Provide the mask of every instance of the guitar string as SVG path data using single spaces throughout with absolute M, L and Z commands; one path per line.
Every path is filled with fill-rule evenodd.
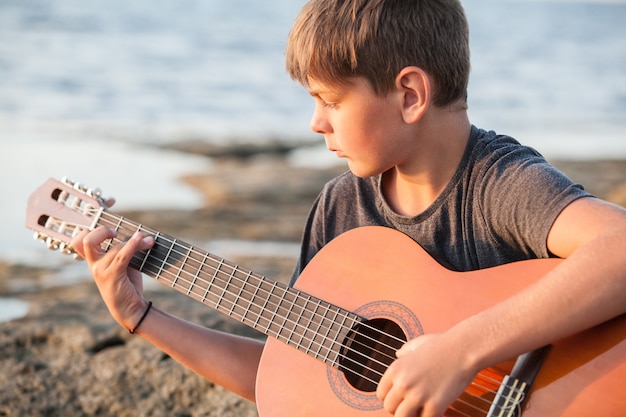
M 485 411 L 484 409 L 480 408 L 477 407 L 460 399 L 459 399 L 454 403 L 465 403 L 470 407 L 475 409 L 479 409 L 481 411 Z M 127 222 L 122 218 L 119 223 L 120 224 L 125 223 L 133 225 L 134 227 L 138 227 L 141 229 L 142 227 L 143 226 Z M 181 277 L 179 276 L 181 271 L 182 272 L 188 273 L 187 271 L 181 270 L 176 276 L 175 280 L 172 284 L 176 285 L 176 280 Z M 164 236 L 157 233 L 155 236 L 155 238 L 158 236 L 162 238 L 162 240 L 167 240 L 170 238 Z M 224 264 L 223 265 L 228 266 L 234 269 L 234 271 L 232 272 L 236 272 L 237 266 L 233 267 L 232 265 Z M 190 252 L 188 253 L 191 253 L 191 251 L 195 250 L 193 246 L 191 246 L 187 248 Z M 484 402 L 489 404 L 488 400 L 485 400 L 480 397 L 475 397 L 474 395 L 475 398 L 486 401 Z M 217 274 L 221 273 L 226 274 L 225 272 L 217 270 L 216 273 L 218 273 L 214 276 L 217 277 Z M 176 245 L 176 240 L 174 239 L 175 240 L 171 241 L 172 245 Z M 171 267 L 179 269 L 176 265 L 170 265 Z M 375 381 L 370 380 L 373 384 L 377 385 L 377 382 Z M 182 246 L 183 242 L 179 242 L 179 246 L 183 247 Z M 238 278 L 233 275 L 231 275 L 230 278 Z M 500 383 L 500 381 L 494 380 L 496 383 Z M 122 240 L 120 239 L 116 239 L 120 242 L 122 242 Z M 202 256 L 206 255 L 198 252 L 198 254 L 201 254 Z M 376 373 L 375 369 L 370 371 Z M 472 385 L 476 385 L 475 382 L 472 382 Z M 311 344 L 315 343 L 314 339 Z M 217 307 L 219 307 L 219 303 L 218 301 Z M 245 315 L 241 317 L 245 319 Z M 280 332 L 278 332 L 278 336 L 280 336 Z M 361 355 L 361 353 L 357 351 L 358 354 Z M 179 285 L 182 288 L 186 288 L 180 285 Z M 365 378 L 362 374 L 361 377 Z M 182 252 L 178 254 L 182 255 Z M 189 257 L 189 254 L 185 255 Z M 145 228 L 143 230 L 147 231 Z M 220 265 L 222 265 L 223 264 L 221 262 Z M 162 270 L 163 266 L 161 266 Z M 170 274 L 172 273 L 168 271 Z M 193 285 L 193 281 L 191 284 Z M 338 356 L 342 356 L 340 355 L 338 354 Z M 298 323 L 295 324 L 298 325 Z
M 330 348 L 323 342 L 329 342 L 333 345 L 338 342 L 320 333 L 315 333 L 312 337 L 308 337 L 306 331 L 300 335 L 300 340 L 295 345 L 301 348 L 306 352 L 316 352 L 317 347 L 316 357 L 323 358 L 322 352 L 327 349 L 326 359 L 330 360 L 330 352 L 334 353 L 339 358 L 357 365 L 362 365 L 361 363 L 339 352 L 334 348 Z M 171 284 L 172 288 L 177 288 L 191 296 L 204 304 L 211 304 L 219 311 L 224 312 L 230 309 L 219 303 L 224 300 L 213 301 L 205 297 L 203 293 L 198 293 L 193 290 L 189 291 L 188 286 L 182 285 L 191 283 L 192 282 L 178 276 L 170 271 L 166 269 L 161 272 L 160 279 L 166 283 Z M 238 319 L 244 323 L 249 322 L 254 322 L 250 314 L 241 314 L 232 309 L 228 312 L 228 316 Z M 278 339 L 292 341 L 282 336 L 281 331 L 284 327 L 277 331 L 272 331 L 269 325 L 265 329 L 268 335 L 273 335 Z M 358 375 L 365 380 L 373 384 L 378 384 L 376 381 L 364 375 Z M 355 349 L 348 349 L 366 359 L 372 359 Z M 363 367 L 379 377 L 383 375 L 371 368 Z M 291 321 L 296 326 L 302 327 L 306 330 L 308 328 L 301 324 Z M 257 314 L 257 320 L 263 317 L 259 314 Z M 168 280 L 167 275 L 175 278 Z M 151 266 L 158 267 L 153 262 Z M 348 368 L 347 372 L 354 372 Z M 231 291 L 229 295 L 235 295 Z M 379 363 L 383 366 L 387 365 Z
M 203 265 L 215 271 L 213 276 L 228 285 L 228 279 L 234 279 L 241 282 L 246 283 L 246 280 L 240 278 L 235 275 L 238 272 L 245 274 L 246 277 L 257 278 L 261 282 L 265 277 L 248 276 L 247 272 L 235 265 L 235 266 L 222 262 L 226 260 L 213 258 L 210 254 L 206 254 L 198 251 L 191 245 L 185 248 L 197 255 L 204 257 L 205 255 L 209 255 L 207 259 L 214 261 L 221 267 L 226 267 L 232 269 L 231 273 L 211 266 L 212 265 L 205 264 Z M 294 289 L 293 294 L 296 298 L 293 302 L 295 306 L 295 301 L 299 300 L 304 302 L 305 311 L 309 312 L 313 316 L 320 319 L 322 322 L 329 319 L 323 314 L 321 314 L 316 311 L 307 309 L 309 304 L 306 299 L 301 296 L 298 290 Z M 162 240 L 167 241 L 173 245 L 177 245 L 183 247 L 184 242 L 175 242 L 175 240 L 169 240 L 167 236 L 156 233 L 155 236 Z M 137 229 L 138 225 L 123 220 L 120 229 L 124 224 L 134 226 L 130 229 L 126 228 L 125 230 L 132 234 Z M 165 264 L 168 266 L 190 275 L 190 272 L 173 264 Z M 384 335 L 397 342 L 404 344 L 405 341 L 392 335 L 382 333 Z M 269 305 L 276 306 L 276 314 L 279 314 L 280 309 L 286 309 L 278 304 L 272 303 L 270 301 Z M 211 282 L 200 278 L 195 281 L 207 284 L 209 286 L 213 284 Z M 187 256 L 185 254 L 173 249 L 171 253 L 175 255 Z M 369 327 L 370 330 L 379 331 L 379 329 L 369 326 L 365 323 L 358 323 L 365 327 Z M 270 291 L 264 289 L 257 286 L 258 290 L 271 295 Z M 396 347 L 388 345 L 381 345 L 391 350 L 396 350 Z M 142 226 L 138 226 L 148 233 L 153 233 L 150 230 Z M 298 326 L 307 328 L 301 324 L 292 321 L 291 323 Z M 369 337 L 369 340 L 375 342 L 379 340 Z M 395 359 L 395 356 L 385 355 L 390 359 Z M 246 292 L 250 295 L 255 295 L 244 289 L 242 292 Z M 229 291 L 229 295 L 237 296 L 238 295 Z M 286 292 L 290 289 L 287 288 L 281 288 Z M 189 281 L 184 281 L 189 284 L 194 284 Z M 123 239 L 117 239 L 122 243 Z M 263 308 L 263 306 L 255 305 L 255 306 Z M 241 288 L 245 288 L 244 284 Z M 223 276 L 226 280 L 222 279 Z M 205 271 L 199 271 L 202 273 Z M 327 330 L 325 327 L 323 330 Z M 349 314 L 353 313 L 347 312 Z
M 307 327 L 286 317 L 284 322 L 289 322 L 294 325 L 294 329 L 299 327 L 305 330 L 300 336 L 300 341 L 296 345 L 302 348 L 307 352 L 315 352 L 317 347 L 317 356 L 321 358 L 322 356 L 320 352 L 325 349 L 329 352 L 326 356 L 327 360 L 331 352 L 337 355 L 337 357 L 350 362 L 356 365 L 363 365 L 358 361 L 338 352 L 336 348 L 330 348 L 324 344 L 329 341 L 331 345 L 336 345 L 337 341 L 317 331 L 312 337 L 307 337 Z M 192 284 L 192 282 L 165 268 L 160 275 L 161 280 L 173 286 L 180 289 L 202 302 L 214 304 L 215 308 L 223 312 L 229 309 L 222 304 L 223 298 L 214 302 L 207 298 L 204 293 L 198 293 L 193 290 L 189 291 L 189 285 L 182 284 Z M 229 316 L 240 319 L 243 322 L 253 322 L 248 310 L 243 314 L 236 312 L 233 307 L 229 312 Z M 271 330 L 271 326 L 267 326 L 265 329 L 269 335 L 274 334 L 277 339 L 285 339 L 289 342 L 293 342 L 288 338 L 286 338 L 280 332 L 285 329 L 283 324 L 280 330 L 276 331 Z M 360 356 L 364 359 L 372 359 L 356 349 L 349 348 L 348 350 Z M 380 377 L 383 375 L 371 368 L 365 368 Z M 364 376 L 362 377 L 375 385 L 377 382 Z M 257 315 L 257 322 L 264 317 L 259 313 L 253 313 Z M 388 365 L 381 362 L 377 361 L 379 365 L 384 367 Z M 158 267 L 158 265 L 148 262 L 147 264 L 151 266 Z M 277 305 L 269 302 L 265 307 L 266 309 L 270 305 Z M 228 291 L 227 295 L 236 295 L 235 293 Z M 305 347 L 303 342 L 308 342 L 308 347 Z M 166 277 L 168 275 L 174 278 L 170 280 Z M 323 318 L 322 314 L 314 313 L 315 314 Z M 263 306 L 256 304 L 255 306 L 262 308 Z M 367 347 L 367 345 L 361 343 L 361 346 Z M 182 272 L 187 273 L 184 269 Z M 318 341 L 321 337 L 322 341 Z M 169 266 L 176 267 L 170 264 Z
M 124 224 L 133 226 L 133 228 L 128 231 L 134 233 L 135 229 L 139 228 L 143 228 L 144 231 L 149 232 L 151 231 L 142 226 L 135 223 L 130 222 L 124 219 L 121 219 L 120 224 Z M 169 240 L 169 237 L 165 235 L 161 235 L 157 233 L 158 237 L 163 240 L 168 241 L 174 245 L 176 245 L 176 239 L 172 240 Z M 229 278 L 235 278 L 241 280 L 241 279 L 231 274 L 229 275 L 226 271 L 216 270 L 217 274 L 221 274 L 225 275 Z M 232 268 L 234 272 L 245 272 L 238 269 L 238 267 L 223 263 L 220 263 L 221 266 L 226 266 Z M 196 251 L 193 246 L 189 246 L 184 248 L 187 249 L 191 252 L 195 251 L 197 255 L 198 254 L 203 256 L 206 254 Z M 502 382 L 496 379 L 490 378 L 493 383 L 498 384 Z M 317 315 L 323 318 L 321 320 L 327 319 L 325 316 L 312 312 L 313 315 Z M 178 242 L 178 246 L 183 247 L 184 242 Z M 174 268 L 179 269 L 176 265 L 168 265 Z M 180 252 L 174 251 L 180 255 L 186 255 Z M 303 326 L 298 323 L 293 323 L 297 326 Z M 281 336 L 280 331 L 276 333 L 279 337 Z M 324 345 L 320 342 L 320 350 Z M 361 352 L 355 351 L 361 356 L 363 356 Z M 188 274 L 190 273 L 188 271 L 180 270 Z M 395 349 L 395 347 L 386 346 L 391 349 Z M 316 343 L 315 340 L 311 340 L 312 344 Z M 375 373 L 377 371 L 371 369 L 369 370 Z M 397 339 L 403 343 L 405 340 Z M 338 352 L 333 352 L 338 354 L 338 356 L 342 357 Z M 245 315 L 240 316 L 245 320 Z M 374 328 L 375 331 L 379 331 L 379 329 Z M 378 363 L 384 366 L 387 364 Z M 176 275 L 177 279 L 181 276 Z M 186 287 L 179 285 L 182 288 L 186 288 Z M 280 305 L 278 305 L 278 310 L 280 309 Z M 474 383 L 473 385 L 481 386 Z M 210 285 L 210 281 L 206 283 Z M 371 340 L 377 341 L 375 338 Z M 224 261 L 222 258 L 220 261 Z M 230 295 L 234 295 L 232 292 Z M 389 337 L 393 337 L 390 334 Z M 395 357 L 391 358 L 395 360 Z M 495 393 L 492 390 L 491 393 Z M 218 275 L 215 276 L 217 279 Z M 205 255 L 210 255 L 209 253 Z M 369 382 L 374 382 L 373 380 Z M 486 388 L 485 386 L 481 388 Z M 386 357 L 390 358 L 389 356 Z M 215 261 L 217 260 L 213 259 Z M 210 266 L 211 265 L 205 265 Z M 188 283 L 190 282 L 186 281 Z M 298 294 L 295 295 L 298 296 Z M 308 311 L 311 312 L 311 310 Z
M 465 405 L 465 408 L 471 408 L 478 411 L 487 412 L 488 410 L 460 398 L 455 401 L 453 405 L 458 403 Z M 482 402 L 485 407 L 490 407 L 492 403 L 487 399 L 467 393 L 474 399 Z M 164 268 L 163 273 L 173 276 L 178 277 L 178 281 L 185 283 L 191 283 L 182 277 L 182 279 L 176 274 Z M 166 277 L 163 277 L 163 281 L 170 283 L 179 288 L 184 289 L 189 288 L 178 283 L 174 280 L 170 280 Z M 476 386 L 482 389 L 487 393 L 496 394 L 496 392 L 488 389 L 485 387 L 473 381 L 471 385 Z M 356 361 L 339 353 L 335 352 L 337 356 L 350 361 L 358 365 L 362 365 L 362 363 Z M 359 377 L 375 385 L 379 382 L 361 374 L 358 374 Z M 303 337 L 303 340 L 309 341 L 313 344 L 317 343 L 321 347 L 323 343 Z M 380 377 L 383 375 L 374 369 L 365 367 L 365 368 Z M 238 318 L 244 318 L 244 315 L 233 312 L 231 315 Z M 357 351 L 355 352 L 367 359 L 371 359 L 370 357 L 366 357 L 361 352 Z M 200 298 L 200 294 L 193 292 L 190 293 Z M 457 410 L 457 413 L 469 416 L 469 415 Z M 493 379 L 493 383 L 500 383 L 500 381 Z M 114 239 L 120 243 L 124 241 L 118 239 Z M 157 267 L 153 262 L 151 265 Z M 483 375 L 484 379 L 489 377 Z M 349 373 L 354 371 L 348 370 Z
M 176 239 L 170 240 L 166 235 L 162 235 L 157 232 L 152 231 L 142 226 L 128 221 L 123 218 L 118 218 L 115 220 L 121 220 L 120 225 L 122 224 L 129 225 L 133 226 L 133 229 L 125 229 L 134 233 L 135 229 L 138 227 L 149 233 L 154 233 L 154 236 L 160 238 L 165 241 L 170 241 L 174 247 L 177 243 Z M 235 276 L 234 273 L 239 272 L 245 272 L 241 270 L 236 266 L 233 266 L 222 262 L 220 265 L 229 267 L 233 269 L 233 274 L 228 274 L 226 271 L 216 270 L 215 278 L 220 274 L 226 275 L 227 277 L 236 279 L 241 280 L 241 278 Z M 178 246 L 183 247 L 191 252 L 204 256 L 205 254 L 197 251 L 193 246 L 185 247 L 186 243 L 182 242 L 178 242 Z M 178 269 L 182 272 L 189 274 L 189 272 L 179 268 L 175 265 L 169 264 L 168 266 Z M 328 318 L 313 311 L 309 310 L 313 315 L 321 316 L 322 321 Z M 333 353 L 337 353 L 338 357 L 342 357 L 342 355 L 344 359 L 352 360 L 350 358 L 346 358 L 345 356 L 340 354 L 339 352 L 333 351 Z M 496 380 L 498 379 L 489 378 L 496 384 L 501 384 L 501 381 Z M 374 369 L 370 369 L 368 370 L 375 374 L 382 375 Z M 318 343 L 314 339 L 310 339 L 311 345 Z M 473 382 L 472 385 L 476 385 L 482 388 L 487 388 Z M 291 321 L 296 326 L 302 326 L 301 324 Z M 183 253 L 176 251 L 176 254 L 186 256 Z M 358 355 L 363 356 L 362 352 L 355 351 Z M 180 279 L 180 274 L 176 274 L 176 279 Z M 281 336 L 280 331 L 276 333 L 279 338 Z M 320 345 L 320 349 L 324 347 L 323 343 L 319 343 Z M 241 315 L 241 319 L 245 320 L 245 315 Z M 369 380 L 369 382 L 376 384 L 378 382 Z M 186 283 L 193 284 L 192 282 L 184 280 Z M 396 339 L 401 342 L 404 343 L 404 340 L 400 339 Z M 390 349 L 395 349 L 395 347 L 387 346 Z M 177 285 L 181 288 L 187 288 L 181 285 Z M 381 331 L 376 328 L 371 328 L 376 331 Z M 386 364 L 378 362 L 383 366 L 387 366 Z M 393 335 L 386 335 L 389 337 L 393 338 Z M 494 391 L 486 390 L 492 393 L 496 393 Z M 381 352 L 378 352 L 382 355 L 385 356 L 385 354 Z M 379 340 L 370 338 L 374 341 L 378 341 Z M 299 297 L 299 294 L 295 294 L 296 297 Z M 212 283 L 204 281 L 210 285 Z M 230 293 L 230 295 L 235 295 L 237 294 Z M 280 304 L 277 310 L 280 310 Z M 388 354 L 386 357 L 391 358 Z M 199 296 L 197 293 L 193 295 Z M 110 213 L 103 212 L 109 215 Z M 111 215 L 114 219 L 116 217 Z M 123 240 L 117 239 L 121 242 Z M 223 258 L 219 260 L 224 261 Z M 359 324 L 364 324 L 363 322 Z M 394 357 L 391 359 L 396 359 Z M 170 274 L 172 273 L 168 271 Z M 218 306 L 219 308 L 219 301 Z M 367 346 L 368 345 L 362 345 Z M 351 361 L 354 362 L 354 360 Z M 206 254 L 207 255 L 211 254 Z
M 174 245 L 178 245 L 179 247 L 183 247 L 191 252 L 196 252 L 196 254 L 205 255 L 204 253 L 198 252 L 194 250 L 196 249 L 192 246 L 187 247 L 182 245 L 186 243 L 184 242 L 180 242 L 176 243 L 176 239 L 172 240 L 170 240 L 168 236 L 164 235 L 158 235 L 161 239 L 162 240 L 167 241 L 173 244 Z M 145 231 L 150 232 L 150 231 L 142 226 L 135 223 L 129 222 L 122 218 L 120 224 L 124 224 L 133 226 L 133 229 L 129 230 L 129 232 L 133 232 L 138 228 L 143 228 Z M 226 266 L 232 268 L 234 272 L 245 272 L 243 271 L 238 269 L 237 265 L 233 266 L 228 264 L 220 263 L 221 266 Z M 217 273 L 225 275 L 230 278 L 235 278 L 240 280 L 241 279 L 232 274 L 229 275 L 228 273 L 224 271 L 218 270 Z M 497 384 L 501 384 L 501 381 L 492 378 L 488 378 L 494 383 L 497 385 Z M 322 319 L 322 321 L 326 319 L 327 319 L 326 316 L 318 314 L 315 312 L 312 313 L 315 315 L 319 315 Z M 179 268 L 175 265 L 169 265 L 172 267 L 177 269 Z M 184 255 L 184 254 L 177 251 L 174 251 L 180 255 Z M 280 338 L 281 336 L 280 331 L 276 333 Z M 395 347 L 394 347 L 386 346 L 391 349 L 395 349 Z M 320 343 L 320 349 L 322 348 L 323 343 Z M 360 353 L 362 352 L 357 352 L 360 356 L 364 356 Z M 301 324 L 297 323 L 295 323 L 296 326 L 300 325 L 301 327 Z M 190 272 L 182 270 L 184 272 L 188 274 Z M 278 305 L 278 309 L 276 310 L 280 310 L 280 305 Z M 241 317 L 245 319 L 245 315 L 241 315 L 243 316 Z M 404 340 L 397 339 L 400 340 L 404 344 Z M 386 364 L 384 364 L 378 363 L 384 366 L 386 366 Z M 315 340 L 312 340 L 313 345 L 315 342 Z M 377 341 L 376 339 L 372 339 L 372 340 Z M 220 259 L 221 262 L 224 259 Z M 209 267 L 211 266 L 209 265 L 205 265 Z M 258 276 L 257 279 L 261 279 Z M 377 329 L 373 329 L 377 331 L 379 330 Z M 395 357 L 394 357 L 390 359 L 395 359 Z M 179 287 L 186 288 L 182 286 L 181 286 Z M 207 253 L 206 255 L 211 255 Z M 219 304 L 218 302 L 218 306 L 219 308 Z M 364 345 L 362 346 L 366 346 L 368 345 Z M 390 358 L 389 356 L 386 357 Z M 232 292 L 231 295 L 233 295 Z M 296 296 L 298 296 L 297 293 Z M 333 352 L 336 353 L 338 352 Z M 478 384 L 473 384 L 476 385 Z
M 302 324 L 289 319 L 289 317 L 285 317 L 285 321 L 279 331 L 275 332 L 278 339 L 282 337 L 281 331 L 284 330 L 284 324 L 289 321 L 290 323 L 294 325 L 294 329 L 300 328 L 304 328 L 305 332 L 301 336 L 301 341 L 297 345 L 302 348 L 302 341 L 309 342 L 309 347 L 304 349 L 309 352 L 314 352 L 316 345 L 319 345 L 317 355 L 322 356 L 318 353 L 325 348 L 339 357 L 359 365 L 360 363 L 345 356 L 340 354 L 336 349 L 331 349 L 324 345 L 324 342 L 329 342 L 334 346 L 338 341 L 327 336 L 330 332 L 330 328 L 327 329 L 320 327 L 314 335 L 313 338 L 308 338 L 306 330 L 309 329 Z M 163 267 L 166 266 L 174 268 L 187 275 L 191 274 L 187 271 L 175 265 L 166 263 L 162 266 L 153 263 L 147 262 L 147 265 L 152 266 L 160 270 L 158 274 L 166 281 L 196 297 L 200 301 L 206 300 L 207 302 L 211 301 L 206 298 L 206 294 L 200 294 L 193 291 L 188 291 L 189 287 L 197 288 L 198 285 L 194 286 L 194 282 L 186 279 L 179 274 L 176 274 Z M 228 285 L 228 279 L 230 278 L 242 281 L 241 279 L 224 271 L 213 268 L 215 271 L 213 282 L 207 281 L 201 278 L 203 271 L 200 272 L 196 278 L 195 274 L 196 282 L 204 282 L 209 287 L 215 284 L 216 280 L 218 280 Z M 248 310 L 244 314 L 240 314 L 234 311 L 235 304 L 231 301 L 222 299 L 224 295 L 238 296 L 239 295 L 225 289 L 225 292 L 219 300 L 215 304 L 217 309 L 227 310 L 224 306 L 219 304 L 223 301 L 227 301 L 233 304 L 230 315 L 234 317 L 240 318 L 242 322 L 253 320 L 249 318 L 247 313 L 255 313 Z M 277 304 L 269 302 L 264 305 L 265 306 L 251 303 L 249 307 L 252 306 L 258 307 L 262 310 L 267 310 L 268 305 L 277 307 L 275 314 L 279 314 L 278 311 L 285 308 Z M 314 316 L 320 317 L 322 322 L 329 319 L 316 311 L 306 310 Z M 225 263 L 220 263 L 220 266 L 223 266 L 233 268 L 234 272 L 244 272 L 239 269 L 234 268 L 232 266 Z M 370 359 L 357 350 L 352 349 L 351 351 L 365 358 Z M 318 332 L 320 329 L 324 329 L 328 330 L 325 336 Z M 174 278 L 169 280 L 161 274 L 168 274 Z M 265 318 L 259 313 L 257 313 L 257 321 L 262 318 Z M 259 287 L 259 291 L 264 291 L 271 295 L 273 295 L 270 292 Z M 270 335 L 272 332 L 269 325 L 266 330 Z M 186 284 L 190 284 L 188 286 L 182 285 L 175 281 L 179 281 Z M 302 300 L 307 301 L 297 294 L 294 294 Z M 383 362 L 378 362 L 379 365 L 386 366 Z M 114 239 L 121 243 L 123 239 Z M 183 255 L 181 252 L 175 251 L 178 255 Z M 321 343 L 316 340 L 321 337 L 322 339 Z M 387 355 L 387 358 L 394 359 L 394 357 Z M 328 307 L 326 307 L 326 312 L 330 311 Z M 211 268 L 211 265 L 204 264 L 208 267 Z M 158 237 L 163 239 L 163 234 Z M 371 382 L 375 384 L 377 382 L 372 380 Z M 202 290 L 206 290 L 206 288 L 199 288 Z M 376 341 L 372 337 L 371 341 Z M 366 347 L 368 346 L 363 344 L 361 345 Z M 226 277 L 225 281 L 222 277 Z M 337 335 L 341 334 L 337 331 Z M 375 373 L 373 369 L 370 370 Z M 379 373 L 378 376 L 383 375 Z M 286 289 L 280 288 L 286 291 Z

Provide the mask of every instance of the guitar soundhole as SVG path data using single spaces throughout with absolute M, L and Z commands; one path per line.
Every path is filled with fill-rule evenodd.
M 351 386 L 363 392 L 374 392 L 383 374 L 388 367 L 396 358 L 395 353 L 407 340 L 406 336 L 398 324 L 390 320 L 378 318 L 366 321 L 359 324 L 350 331 L 343 346 L 339 362 L 339 369 L 345 376 Z

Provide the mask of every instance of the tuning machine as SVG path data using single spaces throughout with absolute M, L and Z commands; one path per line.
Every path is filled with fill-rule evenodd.
M 48 248 L 48 249 L 56 251 L 58 250 L 61 253 L 65 255 L 73 255 L 75 259 L 83 259 L 78 257 L 74 249 L 68 244 L 64 242 L 58 240 L 39 232 L 35 232 L 33 238 L 37 240 L 44 242 Z
M 68 178 L 69 177 L 62 177 L 61 182 L 68 185 L 74 189 L 83 193 L 87 195 L 92 198 L 96 199 L 102 203 L 104 203 L 104 199 L 102 197 L 102 191 L 98 188 L 93 189 L 88 187 L 81 183 Z

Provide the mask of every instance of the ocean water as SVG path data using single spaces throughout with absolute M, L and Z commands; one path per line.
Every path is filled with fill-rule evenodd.
M 210 160 L 145 147 L 190 139 L 213 141 L 315 140 L 307 125 L 314 104 L 306 92 L 288 78 L 284 69 L 284 47 L 287 34 L 303 0 L 274 0 L 270 3 L 248 0 L 90 0 L 0 0 L 0 185 L 4 193 L 0 212 L 6 227 L 0 239 L 0 257 L 40 263 L 43 258 L 22 224 L 28 194 L 48 177 L 68 176 L 117 196 L 120 208 L 199 206 L 202 198 L 176 180 L 181 173 L 210 170 Z M 589 158 L 626 156 L 626 1 L 557 1 L 469 0 L 464 2 L 471 27 L 472 71 L 470 90 L 470 115 L 474 124 L 515 136 L 550 157 Z M 328 161 L 333 157 L 321 148 L 307 160 Z

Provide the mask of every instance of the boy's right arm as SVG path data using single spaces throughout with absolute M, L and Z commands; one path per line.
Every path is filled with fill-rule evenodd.
M 193 371 L 247 399 L 254 401 L 256 375 L 264 343 L 258 340 L 228 334 L 193 324 L 159 310 L 157 306 L 152 307 L 139 326 L 137 324 L 148 307 L 148 303 L 143 297 L 142 278 L 140 272 L 127 268 L 134 253 L 150 248 L 154 242 L 152 238 L 144 238 L 138 233 L 127 241 L 112 248 L 106 254 L 101 248 L 102 242 L 115 236 L 115 231 L 102 227 L 90 232 L 86 231 L 77 236 L 72 243 L 74 250 L 87 261 L 95 282 L 106 305 L 113 317 L 119 324 L 128 329 L 133 329 L 137 326 L 136 333 Z

